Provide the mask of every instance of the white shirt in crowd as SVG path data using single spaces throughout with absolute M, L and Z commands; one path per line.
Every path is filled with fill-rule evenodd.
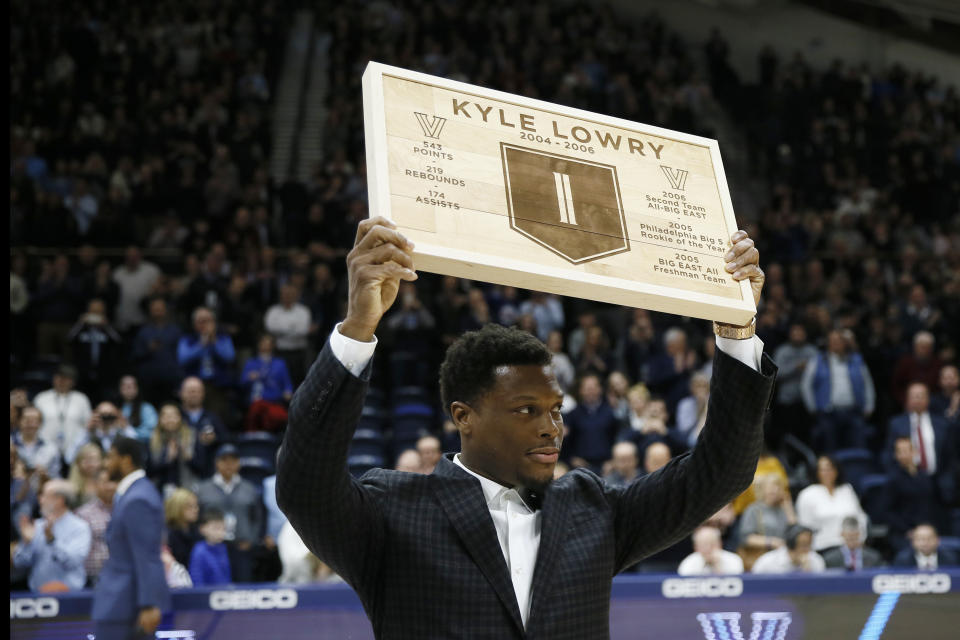
M 938 567 L 938 557 L 936 552 L 929 555 L 925 555 L 919 552 L 915 552 L 915 558 L 918 570 L 936 570 Z
M 761 574 L 771 574 L 797 572 L 803 570 L 793 565 L 787 546 L 784 546 L 761 555 L 754 563 L 751 572 Z M 825 563 L 822 557 L 814 551 L 810 551 L 807 555 L 808 568 L 806 572 L 817 573 L 825 571 Z
M 91 404 L 86 395 L 76 390 L 71 391 L 66 394 L 59 394 L 53 388 L 35 395 L 34 406 L 43 414 L 43 422 L 39 434 L 40 438 L 55 445 L 64 456 L 73 449 L 75 444 L 86 436 L 88 422 L 92 414 Z
M 937 469 L 937 464 L 935 446 L 935 435 L 929 412 L 923 412 L 922 414 L 914 413 L 910 414 L 911 428 L 911 440 L 914 452 L 914 462 L 919 466 L 921 461 L 920 450 L 920 437 L 918 437 L 918 427 L 923 440 L 924 450 L 926 458 L 926 471 L 929 475 L 935 473 Z
M 717 551 L 718 557 L 717 566 L 712 567 L 707 565 L 705 558 L 698 552 L 694 552 L 687 556 L 680 564 L 678 568 L 678 574 L 682 576 L 731 574 L 740 574 L 744 572 L 743 559 L 735 553 L 721 549 Z
M 475 473 L 463 465 L 458 454 L 454 458 L 455 463 L 479 480 L 513 584 L 523 624 L 527 623 L 532 595 L 532 578 L 539 548 L 542 512 L 531 510 L 522 500 L 516 488 L 508 488 Z M 372 357 L 377 344 L 376 336 L 370 343 L 356 341 L 341 335 L 339 323 L 331 333 L 330 346 L 333 354 L 352 375 L 359 376 Z M 751 340 L 716 339 L 718 348 L 755 370 L 759 370 L 763 344 L 755 335 Z
M 265 329 L 275 337 L 277 350 L 304 350 L 308 345 L 308 338 L 311 322 L 311 312 L 304 304 L 294 303 L 289 310 L 279 303 L 270 307 L 265 317 Z
M 813 484 L 799 492 L 796 502 L 797 523 L 813 530 L 813 549 L 819 551 L 843 544 L 841 528 L 844 517 L 853 516 L 859 520 L 862 539 L 866 538 L 868 517 L 862 509 L 856 494 L 850 484 L 844 484 L 835 488 L 832 496 L 822 484 Z
M 277 547 L 283 569 L 278 582 L 282 584 L 304 584 L 314 581 L 313 570 L 309 557 L 311 553 L 288 520 L 282 527 L 277 538 Z
M 143 324 L 146 320 L 145 312 L 141 307 L 141 302 L 149 293 L 154 283 L 161 274 L 161 270 L 155 265 L 147 261 L 141 261 L 136 269 L 131 270 L 125 265 L 121 265 L 114 270 L 113 279 L 117 284 L 120 290 L 120 295 L 115 314 L 115 327 L 121 331 Z

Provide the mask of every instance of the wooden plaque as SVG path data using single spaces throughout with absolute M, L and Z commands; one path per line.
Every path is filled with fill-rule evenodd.
M 362 76 L 370 213 L 391 219 L 415 244 L 416 269 L 563 295 L 745 325 L 756 312 L 749 282 L 737 283 L 727 274 L 723 257 L 737 228 L 717 141 L 575 109 L 371 62 Z

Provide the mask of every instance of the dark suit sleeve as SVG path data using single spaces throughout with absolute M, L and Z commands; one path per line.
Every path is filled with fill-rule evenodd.
M 707 418 L 694 449 L 673 459 L 661 470 L 643 477 L 622 489 L 606 488 L 607 497 L 613 509 L 616 543 L 616 564 L 619 571 L 680 540 L 749 486 L 753 479 L 762 444 L 763 422 L 773 390 L 777 366 L 764 354 L 759 373 L 718 349 L 715 356 Z
M 131 550 L 131 556 L 134 560 L 135 581 L 137 590 L 137 606 L 141 608 L 148 607 L 164 607 L 168 601 L 168 596 L 165 573 L 160 556 L 162 533 L 164 526 L 162 509 L 155 508 L 146 500 L 138 499 L 125 507 L 125 521 L 128 535 L 127 540 Z
M 277 503 L 309 549 L 351 584 L 374 584 L 384 538 L 383 516 L 374 498 L 380 489 L 368 474 L 363 484 L 352 478 L 347 469 L 348 448 L 361 412 L 371 368 L 367 366 L 360 378 L 353 376 L 335 357 L 328 341 L 293 397 L 289 411 L 289 424 L 279 453 L 276 486 Z
M 914 556 L 914 552 L 912 548 L 908 548 L 899 552 L 894 559 L 893 566 L 903 568 L 916 568 L 916 561 Z

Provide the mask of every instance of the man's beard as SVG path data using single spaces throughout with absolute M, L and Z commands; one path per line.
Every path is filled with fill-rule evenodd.
M 521 480 L 522 486 L 542 496 L 553 481 L 552 474 L 551 477 L 545 481 L 539 480 L 532 477 L 524 477 L 518 478 Z

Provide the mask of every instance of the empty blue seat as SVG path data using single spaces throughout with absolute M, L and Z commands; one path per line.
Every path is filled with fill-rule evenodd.
M 859 487 L 863 477 L 880 471 L 873 453 L 866 449 L 850 448 L 835 451 L 832 455 L 841 469 L 846 481 L 855 488 Z
M 394 440 L 403 439 L 416 439 L 431 432 L 434 428 L 435 422 L 432 416 L 417 415 L 394 418 L 392 432 Z
M 426 387 L 415 385 L 399 386 L 394 389 L 392 395 L 392 403 L 395 408 L 410 403 L 418 403 L 430 405 L 432 402 L 432 397 L 429 391 Z
M 257 487 L 261 487 L 264 479 L 274 474 L 275 471 L 273 463 L 266 459 L 260 457 L 253 456 L 249 457 L 241 457 L 239 461 L 240 463 L 240 476 L 250 481 Z
M 385 460 L 382 456 L 366 455 L 352 455 L 348 457 L 348 468 L 350 473 L 355 477 L 359 477 L 371 469 L 376 468 L 383 468 Z
M 350 456 L 372 456 L 385 458 L 386 452 L 386 444 L 383 434 L 374 430 L 358 429 L 354 434 L 350 447 Z
M 277 450 L 280 444 L 280 438 L 272 433 L 259 431 L 237 434 L 235 441 L 240 457 L 256 457 L 269 460 L 275 460 Z
M 430 369 L 425 354 L 410 352 L 396 352 L 390 356 L 390 364 L 391 378 L 394 385 L 426 385 L 430 375 Z
M 371 386 L 367 391 L 364 401 L 364 409 L 369 407 L 375 409 L 381 409 L 384 407 L 386 399 L 385 395 L 381 390 Z
M 885 508 L 886 498 L 885 493 L 889 482 L 888 477 L 884 474 L 871 474 L 861 477 L 858 494 L 861 505 L 866 513 L 870 516 L 872 522 L 877 523 L 885 522 Z
M 358 429 L 371 430 L 377 431 L 382 433 L 387 429 L 388 421 L 386 413 L 380 409 L 364 405 L 358 425 Z
M 940 544 L 940 548 L 954 552 L 956 554 L 960 554 L 960 537 L 950 536 L 939 536 Z

